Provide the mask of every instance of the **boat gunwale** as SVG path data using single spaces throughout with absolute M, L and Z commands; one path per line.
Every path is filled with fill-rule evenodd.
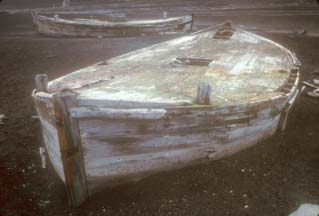
M 176 106 L 166 107 L 157 107 L 153 108 L 147 107 L 131 107 L 111 108 L 107 106 L 103 106 L 85 105 L 86 106 L 81 105 L 81 101 L 77 98 L 77 103 L 74 107 L 78 108 L 82 108 L 91 111 L 95 109 L 98 110 L 99 108 L 103 109 L 104 108 L 116 110 L 137 110 L 135 109 L 144 110 L 165 110 L 169 114 L 185 114 L 191 112 L 208 112 L 215 115 L 233 115 L 240 114 L 244 112 L 255 111 L 262 110 L 265 106 L 270 108 L 282 103 L 286 104 L 295 94 L 298 87 L 294 85 L 290 92 L 286 94 L 278 95 L 270 98 L 257 101 L 242 103 L 234 105 L 223 106 L 205 105 Z M 53 105 L 52 99 L 54 94 L 63 94 L 61 95 L 73 94 L 72 92 L 56 93 L 52 94 L 34 91 L 32 95 L 34 99 L 45 101 Z M 73 115 L 73 117 L 78 118 L 87 118 L 91 115 L 86 116 L 82 114 L 83 115 L 77 116 Z M 103 117 L 103 115 L 96 115 L 97 118 Z M 296 79 L 296 83 L 298 83 L 298 79 Z
M 182 16 L 169 18 L 168 17 L 167 21 L 164 19 L 158 19 L 156 20 L 161 20 L 163 22 L 148 24 L 142 24 L 143 20 L 142 19 L 140 23 L 133 24 L 135 23 L 130 24 L 131 21 L 116 22 L 112 21 L 106 21 L 109 23 L 105 24 L 101 24 L 80 23 L 82 21 L 64 19 L 58 18 L 56 21 L 54 17 L 53 18 L 37 14 L 32 16 L 35 23 L 39 25 L 40 23 L 38 22 L 45 22 L 49 24 L 62 25 L 67 25 L 81 27 L 87 27 L 104 28 L 115 29 L 128 28 L 126 29 L 135 28 L 146 28 L 167 27 L 172 26 L 185 25 L 189 24 L 193 22 L 193 16 L 189 15 Z M 99 21 L 102 22 L 104 21 Z

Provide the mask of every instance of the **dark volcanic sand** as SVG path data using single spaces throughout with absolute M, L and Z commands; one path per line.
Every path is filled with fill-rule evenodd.
M 141 181 L 103 190 L 84 203 L 80 208 L 71 210 L 68 206 L 64 186 L 50 166 L 46 169 L 41 169 L 40 158 L 37 149 L 43 144 L 38 120 L 31 117 L 36 114 L 30 94 L 34 86 L 33 77 L 39 73 L 45 73 L 52 79 L 80 68 L 117 55 L 168 39 L 174 36 L 158 36 L 134 38 L 95 39 L 49 38 L 32 34 L 31 23 L 26 36 L 12 36 L 13 28 L 1 28 L 0 43 L 0 112 L 8 117 L 0 127 L 0 215 L 168 215 L 286 215 L 303 203 L 319 204 L 319 101 L 303 96 L 291 114 L 286 132 L 277 134 L 256 146 L 241 152 L 229 158 L 209 163 L 151 176 Z M 295 52 L 303 64 L 301 78 L 305 80 L 313 78 L 312 72 L 319 69 L 319 39 L 304 36 L 292 37 L 276 34 L 268 34 L 267 37 L 280 43 Z M 23 16 L 0 15 L 2 25 L 19 22 L 24 23 Z M 25 17 L 26 23 L 31 20 Z

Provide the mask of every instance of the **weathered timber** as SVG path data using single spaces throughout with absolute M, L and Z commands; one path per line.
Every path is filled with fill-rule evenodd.
M 278 117 L 272 120 L 269 120 L 258 126 L 252 133 L 248 133 L 249 135 L 240 137 L 225 145 L 219 145 L 215 141 L 213 137 L 208 137 L 202 134 L 190 136 L 191 140 L 182 147 L 182 143 L 180 143 L 181 147 L 172 149 L 169 146 L 164 150 L 153 153 L 145 153 L 120 156 L 119 155 L 109 156 L 102 154 L 107 154 L 108 150 L 112 150 L 112 148 L 108 149 L 106 144 L 100 146 L 100 149 L 95 142 L 90 141 L 91 145 L 87 150 L 85 157 L 86 163 L 86 168 L 88 170 L 88 176 L 89 190 L 93 193 L 104 187 L 106 185 L 116 185 L 125 182 L 129 179 L 133 180 L 137 180 L 157 172 L 170 170 L 180 168 L 192 164 L 192 165 L 209 160 L 216 160 L 225 157 L 230 156 L 235 153 L 251 146 L 257 142 L 271 135 L 275 132 L 279 119 Z M 185 136 L 184 141 L 188 139 Z M 204 141 L 201 137 L 205 137 Z M 191 145 L 192 141 L 196 141 Z
M 69 199 L 70 205 L 75 207 L 80 205 L 88 196 L 88 192 L 85 172 L 83 162 L 81 143 L 79 132 L 78 124 L 76 120 L 69 115 L 69 105 L 74 102 L 74 95 L 66 95 L 54 94 L 53 99 L 54 109 L 57 123 L 57 127 L 58 135 L 61 151 L 64 170 L 66 188 Z
M 70 5 L 70 0 L 63 0 L 62 5 L 63 8 L 68 8 Z
M 196 101 L 197 104 L 205 105 L 209 105 L 210 103 L 211 92 L 212 90 L 211 86 L 207 83 L 199 82 L 198 85 L 198 87 Z
M 86 177 L 87 194 L 93 194 L 102 187 L 139 179 L 156 172 L 174 169 L 193 164 L 217 159 L 228 156 L 256 144 L 261 140 L 273 134 L 278 129 L 285 128 L 293 105 L 298 98 L 299 68 L 300 64 L 294 53 L 274 42 L 231 25 L 225 24 L 203 30 L 196 33 L 158 44 L 103 61 L 49 82 L 48 93 L 36 92 L 34 97 L 42 103 L 46 103 L 49 110 L 43 110 L 40 118 L 53 119 L 61 119 L 61 108 L 53 112 L 54 118 L 44 112 L 52 109 L 52 95 L 60 95 L 64 98 L 58 107 L 64 107 L 62 116 L 68 126 L 58 124 L 59 138 L 63 159 L 63 167 L 66 174 L 66 184 L 70 191 L 73 185 L 72 180 L 76 174 L 72 164 L 82 164 L 80 174 Z M 81 162 L 65 159 L 65 139 L 70 143 L 78 143 Z M 66 88 L 71 92 L 72 100 L 67 98 Z M 58 106 L 56 101 L 54 107 Z
M 295 102 L 298 97 L 299 93 L 299 90 L 297 90 L 296 94 L 291 98 L 287 104 L 285 109 L 284 109 L 281 125 L 281 130 L 284 131 L 286 129 L 288 117 L 290 113 L 291 109 L 293 106 Z
M 44 139 L 44 143 L 46 148 L 46 152 L 51 162 L 59 177 L 65 182 L 64 170 L 62 161 L 61 156 L 60 144 L 59 143 L 56 124 L 55 117 L 52 100 L 52 95 L 47 93 L 41 92 L 37 92 L 35 89 L 32 94 L 33 99 L 35 104 L 40 121 L 42 130 L 42 134 Z
M 48 92 L 48 76 L 45 74 L 40 74 L 36 75 L 35 79 L 36 89 L 39 92 Z
M 136 36 L 148 34 L 156 34 L 169 33 L 186 32 L 191 30 L 193 22 L 193 16 L 188 16 L 176 17 L 163 19 L 151 20 L 139 20 L 119 21 L 105 20 L 78 18 L 61 18 L 57 15 L 53 17 L 49 17 L 36 14 L 32 14 L 35 28 L 39 33 L 56 36 L 67 36 L 90 37 L 119 37 Z
M 167 111 L 164 109 L 113 109 L 109 108 L 91 107 L 74 107 L 76 108 L 71 108 L 70 111 L 71 112 L 73 117 L 78 118 L 84 117 L 87 118 L 99 118 L 122 119 L 159 119 L 163 117 Z

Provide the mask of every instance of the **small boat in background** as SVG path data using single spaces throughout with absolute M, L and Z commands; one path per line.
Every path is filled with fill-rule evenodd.
M 292 52 L 273 41 L 233 26 L 228 23 L 207 29 L 106 60 L 48 82 L 46 75 L 37 75 L 33 96 L 41 123 L 46 149 L 53 166 L 65 184 L 71 205 L 78 206 L 90 195 L 104 187 L 139 179 L 153 173 L 175 169 L 188 165 L 223 158 L 254 145 L 275 133 L 278 128 L 285 129 L 289 112 L 299 93 L 297 86 L 299 81 L 299 62 Z
M 126 20 L 122 18 L 120 19 L 111 19 L 107 20 L 103 19 L 87 18 L 61 18 L 58 14 L 51 17 L 37 14 L 32 14 L 34 26 L 37 31 L 42 34 L 57 36 L 66 36 L 89 37 L 121 37 L 136 36 L 154 34 L 174 33 L 190 31 L 193 23 L 193 16 L 185 16 L 169 18 L 141 20 Z

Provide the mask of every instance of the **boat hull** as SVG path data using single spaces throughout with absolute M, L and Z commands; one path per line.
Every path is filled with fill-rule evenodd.
M 80 101 L 72 102 L 72 106 L 68 107 L 72 121 L 72 127 L 78 128 L 80 142 L 81 144 L 79 152 L 83 158 L 83 163 L 88 194 L 93 194 L 106 186 L 111 186 L 137 180 L 154 173 L 176 169 L 189 165 L 215 160 L 226 157 L 252 146 L 275 133 L 279 126 L 281 127 L 286 115 L 285 111 L 290 101 L 294 102 L 299 91 L 295 88 L 283 97 L 275 98 L 250 104 L 219 108 L 202 107 L 190 108 L 185 107 L 164 109 L 117 110 L 99 106 L 81 106 L 89 102 Z M 56 121 L 56 114 L 54 97 L 50 94 L 34 93 L 33 95 L 41 122 L 45 142 L 49 157 L 61 179 L 65 182 L 66 169 L 63 160 L 63 151 L 60 143 L 59 125 Z
M 256 144 L 275 133 L 277 129 L 284 130 L 287 124 L 288 115 L 298 97 L 299 63 L 295 55 L 285 48 L 269 40 L 238 30 L 232 36 L 223 28 L 218 27 L 217 33 L 214 28 L 195 33 L 195 36 L 185 37 L 123 55 L 97 64 L 57 79 L 48 85 L 46 75 L 37 75 L 36 80 L 37 87 L 33 95 L 42 127 L 42 131 L 49 157 L 60 178 L 64 181 L 71 205 L 78 206 L 88 197 L 104 187 L 137 180 L 153 173 L 175 169 L 190 165 L 226 157 Z M 218 74 L 225 78 L 222 90 L 215 88 L 214 95 L 208 97 L 208 103 L 199 103 L 196 94 L 192 91 L 191 97 L 183 98 L 190 89 L 197 89 L 192 85 L 187 86 L 186 71 L 190 77 L 204 73 L 200 79 L 213 80 L 216 87 L 220 80 Z M 199 62 L 196 58 L 176 58 L 172 65 L 170 60 L 175 49 L 166 49 L 175 46 L 185 52 L 186 48 L 192 52 L 196 51 L 191 42 L 197 37 L 207 39 L 199 43 L 204 46 L 198 50 L 201 55 L 210 41 L 212 46 L 205 55 L 211 54 L 210 50 L 219 45 L 219 49 L 214 61 L 201 58 Z M 248 51 L 255 54 L 252 59 L 250 55 L 242 59 L 242 54 L 248 47 Z M 181 88 L 166 89 L 169 83 L 180 84 Z M 156 79 L 156 75 L 163 75 L 163 86 L 155 87 L 162 80 Z M 131 62 L 129 74 L 121 74 Z M 232 48 L 237 45 L 237 50 L 231 49 L 223 53 L 226 45 Z M 242 60 L 234 63 L 232 54 Z M 196 78 L 191 78 L 191 84 L 195 83 Z M 244 83 L 251 84 L 244 89 Z M 259 78 L 266 75 L 265 80 Z M 242 83 L 237 81 L 243 78 Z M 267 69 L 261 74 L 262 69 Z M 182 47 L 181 42 L 186 43 Z M 232 81 L 233 85 L 227 85 Z M 203 88 L 197 88 L 199 92 Z M 198 65 L 188 65 L 194 63 Z M 227 71 L 227 67 L 232 69 Z
M 150 135 L 136 135 L 131 133 L 124 138 L 119 137 L 109 130 L 114 124 L 111 125 L 104 120 L 97 120 L 89 119 L 80 121 L 80 128 L 83 132 L 83 142 L 85 167 L 87 174 L 87 180 L 90 193 L 94 193 L 103 187 L 128 182 L 126 181 L 138 180 L 153 173 L 181 168 L 187 166 L 218 159 L 229 156 L 253 145 L 273 134 L 276 130 L 280 121 L 280 113 L 277 116 L 256 120 L 252 123 L 249 122 L 220 125 L 216 127 L 213 122 L 205 124 L 207 118 L 197 119 L 204 124 L 195 126 L 191 129 L 187 128 L 182 128 L 157 130 L 161 123 L 154 127 L 154 134 Z M 131 131 L 127 127 L 122 131 Z M 134 127 L 144 127 L 139 124 Z M 192 121 L 197 121 L 195 117 Z M 116 149 L 111 149 L 116 145 Z
M 57 18 L 58 19 L 43 16 L 39 15 L 33 15 L 33 22 L 35 28 L 39 33 L 54 36 L 66 36 L 89 37 L 123 37 L 145 35 L 155 34 L 172 33 L 185 32 L 191 29 L 193 20 L 192 16 L 187 16 L 175 18 L 168 19 L 161 22 L 156 23 L 147 25 L 130 23 L 119 25 L 115 22 L 101 22 L 97 23 L 65 20 Z

